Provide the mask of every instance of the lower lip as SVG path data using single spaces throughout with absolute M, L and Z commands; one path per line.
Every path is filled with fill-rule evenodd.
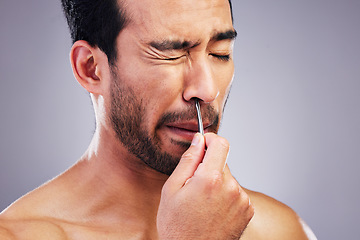
M 192 140 L 194 136 L 197 132 L 198 131 L 193 131 L 180 128 L 173 127 L 169 126 L 167 126 L 166 129 L 170 132 L 171 138 L 175 139 L 173 140 L 186 141 L 192 141 Z

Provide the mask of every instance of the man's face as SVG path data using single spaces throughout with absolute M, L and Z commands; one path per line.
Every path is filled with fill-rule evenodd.
M 112 126 L 120 142 L 133 154 L 155 170 L 170 175 L 176 166 L 181 156 L 189 146 L 193 136 L 197 131 L 197 122 L 194 98 L 200 99 L 205 132 L 217 132 L 225 103 L 232 81 L 234 68 L 232 58 L 232 52 L 234 33 L 228 0 L 145 0 L 141 1 L 126 1 L 124 5 L 131 20 L 129 24 L 119 35 L 117 41 L 118 57 L 115 65 L 112 69 L 113 77 L 110 89 L 110 112 L 109 117 Z

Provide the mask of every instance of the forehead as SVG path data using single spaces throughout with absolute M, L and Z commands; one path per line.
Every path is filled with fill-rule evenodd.
M 137 1 L 127 0 L 123 6 L 126 8 L 126 11 L 131 20 L 128 27 L 136 31 L 141 38 L 154 38 L 181 39 L 202 39 L 216 32 L 223 32 L 232 29 L 232 23 L 230 7 L 228 0 L 135 0 Z

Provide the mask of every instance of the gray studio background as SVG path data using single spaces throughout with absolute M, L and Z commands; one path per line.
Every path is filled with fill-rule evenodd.
M 235 26 L 239 33 L 235 48 L 236 75 L 221 132 L 232 144 L 229 163 L 233 173 L 242 185 L 265 193 L 287 204 L 297 211 L 313 229 L 319 239 L 358 239 L 360 217 L 360 178 L 359 174 L 360 164 L 360 1 L 356 0 L 240 0 L 233 0 L 235 20 Z M 94 119 L 89 97 L 73 78 L 68 56 L 71 45 L 70 38 L 60 7 L 60 0 L 43 0 L 21 1 L 1 0 L 0 9 L 0 210 L 22 195 L 63 171 L 74 163 L 86 149 L 94 129 Z

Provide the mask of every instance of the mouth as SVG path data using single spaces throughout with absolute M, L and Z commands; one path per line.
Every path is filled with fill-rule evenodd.
M 165 148 L 168 148 L 168 151 L 172 151 L 174 145 L 180 145 L 184 146 L 190 144 L 194 136 L 199 130 L 197 114 L 197 109 L 193 106 L 189 105 L 189 109 L 176 112 L 169 112 L 164 114 L 159 120 L 157 125 L 155 129 L 158 131 L 158 135 Z M 213 107 L 209 105 L 204 105 L 202 109 L 202 124 L 204 129 L 204 133 L 212 132 L 216 133 L 218 129 L 219 123 L 219 115 Z
M 172 139 L 180 141 L 188 141 L 190 142 L 198 131 L 198 124 L 196 120 L 195 121 L 185 122 L 174 123 L 170 123 L 165 125 L 166 128 L 170 134 Z M 208 132 L 211 125 L 212 124 L 205 123 L 203 124 L 204 128 L 204 133 Z

